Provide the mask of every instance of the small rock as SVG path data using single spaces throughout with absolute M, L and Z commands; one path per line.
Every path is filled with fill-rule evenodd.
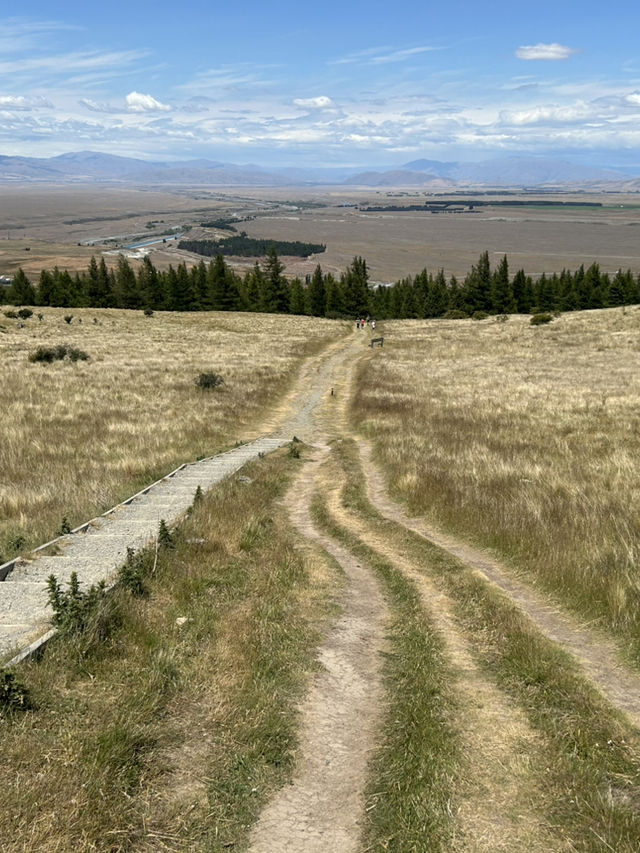
M 253 480 L 249 477 L 245 475 L 241 475 L 237 477 L 238 481 L 247 484 L 251 484 Z
M 177 617 L 176 620 L 176 625 L 181 626 L 188 622 L 193 621 L 191 618 L 187 617 Z
M 207 540 L 203 538 L 189 538 L 185 541 L 189 544 L 204 544 Z

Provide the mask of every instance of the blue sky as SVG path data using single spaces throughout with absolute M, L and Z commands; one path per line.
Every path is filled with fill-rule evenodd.
M 25 1 L 13 7 L 11 18 L 0 13 L 0 154 L 44 157 L 85 149 L 150 159 L 208 159 L 268 165 L 393 165 L 419 158 L 479 160 L 511 154 L 549 154 L 587 163 L 640 166 L 640 3 L 537 0 L 520 9 L 520 2 L 442 2 L 395 0 L 357 4 L 327 0 L 307 8 L 302 2 L 201 2 L 177 3 L 112 0 L 105 4 Z

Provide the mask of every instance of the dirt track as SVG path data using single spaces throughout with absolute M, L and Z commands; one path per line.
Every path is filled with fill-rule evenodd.
M 422 597 L 425 616 L 444 638 L 459 697 L 459 725 L 465 744 L 467 778 L 459 786 L 457 803 L 453 804 L 454 836 L 451 851 L 511 851 L 529 848 L 534 853 L 567 850 L 566 841 L 554 838 L 536 801 L 545 801 L 530 769 L 535 762 L 538 739 L 518 706 L 480 671 L 470 647 L 451 615 L 451 603 L 371 526 L 367 527 L 341 505 L 337 470 L 331 468 L 331 441 L 350 434 L 346 413 L 349 390 L 359 358 L 374 357 L 360 332 L 306 365 L 293 394 L 267 427 L 278 435 L 296 435 L 314 447 L 286 501 L 295 528 L 310 542 L 327 550 L 342 566 L 348 588 L 341 602 L 342 614 L 318 652 L 323 669 L 303 707 L 298 768 L 291 783 L 266 807 L 253 835 L 251 853 L 326 851 L 341 853 L 358 850 L 367 759 L 381 733 L 375 731 L 384 699 L 380 684 L 380 656 L 387 610 L 371 572 L 343 547 L 315 529 L 308 506 L 317 489 L 326 497 L 332 516 L 375 549 L 415 582 Z M 507 569 L 467 546 L 430 529 L 421 519 L 411 519 L 386 494 L 383 479 L 373 462 L 371 448 L 359 440 L 368 497 L 383 515 L 423 536 L 467 563 L 510 596 L 546 636 L 566 649 L 582 664 L 586 676 L 635 723 L 640 723 L 640 678 L 621 665 L 610 642 L 559 612 L 510 575 Z

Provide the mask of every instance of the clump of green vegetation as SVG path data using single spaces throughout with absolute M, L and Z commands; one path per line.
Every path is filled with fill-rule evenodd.
M 32 706 L 28 691 L 24 684 L 20 681 L 12 671 L 3 669 L 0 673 L 0 720 L 9 712 L 29 710 Z
M 471 318 L 478 321 L 487 319 L 490 316 L 488 312 L 480 310 L 478 310 L 473 313 Z
M 18 319 L 18 313 L 14 310 L 10 309 L 3 312 L 6 317 L 10 319 Z
M 204 372 L 199 374 L 198 378 L 196 380 L 196 386 L 204 390 L 209 390 L 220 386 L 224 384 L 224 380 L 222 376 L 213 372 Z
M 175 548 L 175 544 L 165 520 L 161 519 L 157 538 L 158 548 L 165 550 L 171 550 Z
M 63 360 L 67 357 L 71 362 L 84 361 L 89 359 L 89 354 L 78 348 L 64 344 L 60 344 L 55 346 L 40 346 L 33 352 L 29 354 L 29 361 L 33 363 L 39 362 L 44 363 L 51 363 L 57 360 Z
M 73 315 L 66 315 L 64 316 L 64 320 L 67 324 L 71 324 L 73 317 Z
M 71 533 L 72 529 L 70 524 L 67 518 L 68 517 L 64 515 L 58 532 L 59 535 L 66 535 Z
M 69 636 L 83 633 L 88 627 L 90 622 L 95 622 L 95 616 L 106 595 L 106 584 L 103 580 L 97 585 L 93 585 L 86 591 L 81 591 L 79 580 L 76 572 L 72 572 L 68 584 L 68 588 L 65 592 L 54 574 L 50 575 L 47 582 L 48 594 L 48 602 L 53 612 L 52 622 L 58 629 L 61 634 Z
M 538 325 L 547 324 L 553 320 L 552 314 L 545 312 L 541 312 L 533 315 L 530 319 L 530 325 Z
M 120 568 L 118 572 L 118 579 L 121 585 L 131 593 L 135 597 L 143 597 L 147 592 L 144 580 L 147 573 L 147 568 L 144 554 L 140 552 L 136 553 L 133 548 L 128 547 L 126 561 Z
M 468 314 L 462 310 L 456 309 L 450 309 L 443 315 L 443 319 L 453 320 L 462 319 L 468 319 Z
M 27 308 L 21 308 L 18 312 L 17 311 L 18 315 L 21 319 L 27 319 L 33 316 L 33 311 L 31 309 Z

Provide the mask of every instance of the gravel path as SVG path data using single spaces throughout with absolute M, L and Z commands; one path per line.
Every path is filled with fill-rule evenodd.
M 0 654 L 23 647 L 48 631 L 51 612 L 47 604 L 46 580 L 52 573 L 64 584 L 75 570 L 83 589 L 103 579 L 109 581 L 125 560 L 128 546 L 137 550 L 155 539 L 161 518 L 171 525 L 179 519 L 192 503 L 198 485 L 204 491 L 239 469 L 247 462 L 286 444 L 288 439 L 281 437 L 263 438 L 208 459 L 190 464 L 154 485 L 146 494 L 139 495 L 130 503 L 121 505 L 109 514 L 99 517 L 84 532 L 65 536 L 55 542 L 57 555 L 43 555 L 29 561 L 21 560 L 0 586 Z

